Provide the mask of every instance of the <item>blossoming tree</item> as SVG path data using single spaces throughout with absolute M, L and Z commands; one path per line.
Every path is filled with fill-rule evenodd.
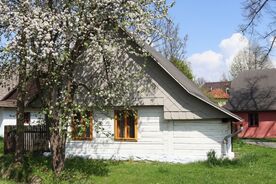
M 101 110 L 115 105 L 130 106 L 137 94 L 143 92 L 139 86 L 144 82 L 141 78 L 143 72 L 142 67 L 137 67 L 133 62 L 129 62 L 129 55 L 139 55 L 144 54 L 142 49 L 133 41 L 134 37 L 141 45 L 153 32 L 158 33 L 158 29 L 151 23 L 157 19 L 162 19 L 166 16 L 169 6 L 165 0 L 80 0 L 73 1 L 69 0 L 20 0 L 16 1 L 6 0 L 0 0 L 0 32 L 2 45 L 0 51 L 2 73 L 2 77 L 7 77 L 8 73 L 16 73 L 19 77 L 17 104 L 17 153 L 18 160 L 22 160 L 23 148 L 23 117 L 25 97 L 28 92 L 26 88 L 28 82 L 35 81 L 39 90 L 41 101 L 46 123 L 50 126 L 50 138 L 53 170 L 58 174 L 63 170 L 65 155 L 65 145 L 71 120 L 75 112 L 82 112 L 86 110 Z M 89 99 L 88 101 L 82 99 Z

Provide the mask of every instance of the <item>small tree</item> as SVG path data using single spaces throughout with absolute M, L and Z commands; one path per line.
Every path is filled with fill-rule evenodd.
M 186 46 L 188 38 L 188 35 L 186 35 L 182 38 L 180 37 L 179 32 L 179 26 L 174 24 L 170 19 L 169 21 L 163 20 L 157 20 L 159 21 L 154 21 L 153 23 L 156 28 L 160 28 L 159 31 L 161 31 L 161 35 L 156 32 L 154 32 L 148 39 L 150 44 L 153 46 L 161 53 L 170 61 L 187 77 L 191 80 L 193 80 L 193 76 L 192 71 L 190 67 L 190 64 L 185 60 L 186 58 Z
M 269 58 L 259 45 L 255 45 L 251 44 L 250 45 L 242 50 L 237 54 L 233 60 L 233 62 L 231 65 L 230 72 L 231 76 L 235 78 L 240 73 L 243 71 L 250 70 L 255 70 L 260 69 L 271 68 L 272 66 L 272 64 Z
M 184 61 L 186 54 L 186 47 L 188 39 L 188 35 L 186 35 L 182 38 L 180 37 L 179 32 L 179 26 L 174 24 L 172 21 L 168 21 L 170 22 L 166 22 L 163 28 L 163 30 L 165 34 L 165 38 L 164 38 L 162 43 L 159 48 L 160 52 L 167 58 L 170 60 L 174 59 L 172 58 L 178 58 L 176 59 Z
M 199 85 L 200 89 L 206 82 L 206 80 L 202 77 L 198 77 L 200 78 L 196 78 L 195 82 L 198 87 Z
M 171 61 L 186 77 L 191 80 L 195 79 L 194 78 L 193 74 L 192 73 L 191 69 L 188 63 L 184 61 L 178 60 L 174 58 Z

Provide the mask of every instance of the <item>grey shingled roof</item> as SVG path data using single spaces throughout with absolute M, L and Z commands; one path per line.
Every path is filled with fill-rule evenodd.
M 246 71 L 238 75 L 236 79 L 233 80 L 231 84 L 230 95 L 230 99 L 226 107 L 228 109 L 232 111 L 265 111 L 276 110 L 276 69 L 265 69 L 263 70 L 258 70 Z
M 7 79 L 1 79 L 0 82 L 0 100 L 1 100 L 11 91 L 17 86 L 18 80 L 16 76 L 12 77 L 11 77 Z
M 239 121 L 241 120 L 241 118 L 227 110 L 218 106 L 218 105 L 210 101 L 208 97 L 204 95 L 198 87 L 190 80 L 184 75 L 169 61 L 161 54 L 158 52 L 153 48 L 146 44 L 143 47 L 147 50 L 152 57 L 168 74 L 177 82 L 191 95 L 208 104 L 212 107 L 217 109 L 218 110 Z

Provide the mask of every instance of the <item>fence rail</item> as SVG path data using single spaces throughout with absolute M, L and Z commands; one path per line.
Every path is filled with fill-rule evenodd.
M 24 126 L 24 151 L 27 152 L 44 152 L 49 151 L 49 132 L 46 126 L 40 125 L 36 125 L 34 126 Z M 4 152 L 5 154 L 9 153 L 13 153 L 15 152 L 16 142 L 16 126 L 12 125 L 9 125 L 4 127 Z

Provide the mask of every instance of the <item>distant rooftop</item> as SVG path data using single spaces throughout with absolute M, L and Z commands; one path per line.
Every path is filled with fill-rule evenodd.
M 224 90 L 220 89 L 215 89 L 211 90 L 210 92 L 208 92 L 210 95 L 216 99 L 228 99 L 229 98 L 229 94 L 227 94 Z
M 225 91 L 228 89 L 226 88 L 230 89 L 231 83 L 231 81 L 224 81 L 220 82 L 207 82 L 202 86 L 203 88 L 208 90 L 210 91 L 214 89 L 221 89 Z
M 243 72 L 237 76 L 237 78 L 232 81 L 230 92 L 230 99 L 226 106 L 226 108 L 232 111 L 272 111 L 276 110 L 276 69 L 265 69 L 263 70 L 257 70 L 247 71 Z

